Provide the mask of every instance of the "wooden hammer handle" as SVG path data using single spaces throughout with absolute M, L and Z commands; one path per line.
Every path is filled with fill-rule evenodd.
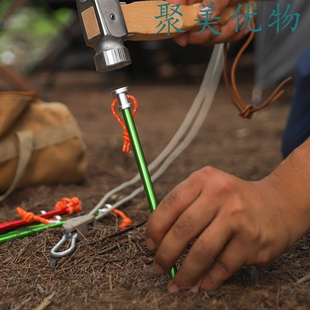
M 153 40 L 166 39 L 179 35 L 185 31 L 198 31 L 202 28 L 197 25 L 197 20 L 199 17 L 199 10 L 201 7 L 201 3 L 197 3 L 192 5 L 180 5 L 178 9 L 179 14 L 176 13 L 172 14 L 176 7 L 166 1 L 139 1 L 129 4 L 125 4 L 121 6 L 128 32 L 131 35 L 128 40 L 136 41 Z M 215 22 L 221 25 L 226 23 L 236 12 L 238 6 L 234 6 L 230 7 L 227 7 L 221 16 L 222 17 Z M 172 26 L 168 27 L 168 25 L 164 26 L 165 21 L 160 17 L 162 11 L 168 9 L 169 18 L 171 18 L 171 25 L 175 22 L 174 27 Z M 242 13 L 246 12 L 246 4 L 243 2 L 241 11 Z M 162 31 L 159 30 L 163 27 Z

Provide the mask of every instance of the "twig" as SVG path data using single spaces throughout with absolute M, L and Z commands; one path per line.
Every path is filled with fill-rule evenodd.
M 43 310 L 51 303 L 53 296 L 54 298 L 55 292 L 52 293 L 52 294 L 45 298 L 41 304 L 36 308 L 34 309 L 37 310 Z
M 127 229 L 120 231 L 116 231 L 118 232 L 109 235 L 103 238 L 86 243 L 80 245 L 80 247 L 88 245 L 92 245 L 98 243 L 98 242 L 102 242 L 108 239 L 113 238 L 119 236 L 128 232 L 144 225 L 147 221 L 148 220 L 145 220 L 137 224 L 127 228 Z
M 112 277 L 110 273 L 109 278 L 109 282 L 110 292 L 114 291 L 113 290 L 112 281 Z
M 17 310 L 21 309 L 24 305 L 30 301 L 31 301 L 32 297 L 30 297 L 28 298 L 22 302 L 21 303 L 21 304 L 17 306 L 12 310 Z
M 98 255 L 105 254 L 114 249 L 118 248 L 118 246 L 119 245 L 115 244 L 113 246 L 106 248 L 102 250 L 97 253 Z
M 42 286 L 39 284 L 37 284 L 37 287 L 40 293 L 43 294 L 44 294 L 44 290 Z
M 296 281 L 297 284 L 302 284 L 309 281 L 310 279 L 310 274 L 307 274 L 307 275 L 303 277 Z

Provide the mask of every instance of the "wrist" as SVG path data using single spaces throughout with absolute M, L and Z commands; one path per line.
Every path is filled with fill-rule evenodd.
M 280 211 L 282 216 L 289 227 L 291 232 L 291 236 L 294 242 L 301 238 L 310 228 L 310 163 L 309 159 L 310 151 L 310 139 L 294 151 L 267 177 L 263 180 L 268 184 L 269 188 L 273 193 L 274 200 L 273 203 L 276 204 Z

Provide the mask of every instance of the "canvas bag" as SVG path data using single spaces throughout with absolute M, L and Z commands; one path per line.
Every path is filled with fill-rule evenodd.
M 77 182 L 84 180 L 86 167 L 86 148 L 76 121 L 67 107 L 61 103 L 44 103 L 35 92 L 0 92 L 0 201 L 6 198 L 14 189 L 43 184 Z

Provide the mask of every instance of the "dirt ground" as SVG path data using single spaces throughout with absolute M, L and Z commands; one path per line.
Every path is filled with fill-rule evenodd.
M 167 294 L 168 275 L 159 276 L 153 271 L 152 264 L 154 254 L 146 249 L 144 235 L 145 221 L 150 213 L 144 194 L 140 194 L 121 208 L 138 227 L 119 235 L 118 220 L 114 215 L 105 217 L 98 225 L 94 234 L 80 241 L 74 254 L 56 260 L 50 256 L 50 249 L 63 237 L 61 228 L 50 229 L 32 236 L 7 242 L 0 246 L 0 309 L 9 309 L 44 309 L 44 299 L 52 295 L 48 309 L 260 309 L 309 309 L 310 299 L 310 250 L 310 235 L 306 236 L 286 254 L 264 268 L 246 267 L 239 271 L 220 288 L 195 294 L 185 292 Z M 0 222 L 18 219 L 14 208 L 22 204 L 29 211 L 52 210 L 56 201 L 64 197 L 79 197 L 82 201 L 83 213 L 89 212 L 107 192 L 137 174 L 137 169 L 133 155 L 122 153 L 122 129 L 110 113 L 111 91 L 126 85 L 130 86 L 130 93 L 138 99 L 139 107 L 135 120 L 146 159 L 150 163 L 165 146 L 179 127 L 199 88 L 204 68 L 199 67 L 198 73 L 191 81 L 167 79 L 148 80 L 144 79 L 131 81 L 128 77 L 115 75 L 106 77 L 91 71 L 57 73 L 54 80 L 54 87 L 44 88 L 47 78 L 45 74 L 30 76 L 28 81 L 46 101 L 61 101 L 68 106 L 79 123 L 87 148 L 88 169 L 85 182 L 81 184 L 44 185 L 16 191 L 0 205 Z M 290 95 L 286 93 L 278 102 L 255 115 L 251 120 L 243 120 L 229 101 L 224 86 L 221 82 L 209 114 L 197 136 L 191 144 L 171 165 L 161 178 L 153 184 L 157 197 L 160 201 L 172 188 L 193 172 L 208 164 L 247 180 L 259 180 L 272 171 L 281 161 L 281 136 L 289 110 Z M 238 69 L 238 79 L 241 95 L 249 100 L 252 90 L 253 67 L 250 62 Z M 122 195 L 130 194 L 135 187 L 123 190 Z

